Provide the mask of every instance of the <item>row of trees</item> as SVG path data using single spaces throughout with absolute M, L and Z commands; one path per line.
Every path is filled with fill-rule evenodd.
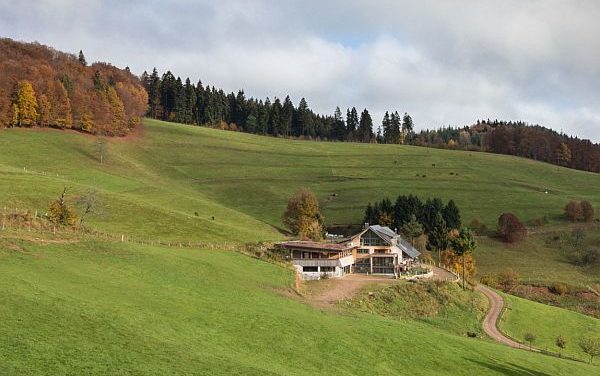
M 485 151 L 495 153 L 519 156 L 577 169 L 596 172 L 600 172 L 600 145 L 587 140 L 569 136 L 538 125 L 531 125 L 524 122 L 508 122 L 488 119 L 482 121 L 478 120 L 476 124 L 461 128 L 448 127 L 431 130 L 423 130 L 409 139 L 410 143 L 420 146 L 455 149 Z
M 364 218 L 364 223 L 377 223 L 381 225 L 401 229 L 407 224 L 415 220 L 422 226 L 425 233 L 432 233 L 435 229 L 442 222 L 448 231 L 461 228 L 461 221 L 460 210 L 452 199 L 446 205 L 440 198 L 428 198 L 424 203 L 419 197 L 412 195 L 399 195 L 393 205 L 389 198 L 385 198 L 372 204 L 370 202 L 365 209 Z
M 72 128 L 96 134 L 123 135 L 138 124 L 147 107 L 147 93 L 137 78 L 127 70 L 122 70 L 105 63 L 98 63 L 88 66 L 82 51 L 78 56 L 59 52 L 49 47 L 34 43 L 22 43 L 7 39 L 0 39 L 0 123 L 0 127 L 29 126 Z
M 355 107 L 347 109 L 345 118 L 339 106 L 332 115 L 321 115 L 312 111 L 303 97 L 296 107 L 288 95 L 283 101 L 278 98 L 264 99 L 247 98 L 243 90 L 229 94 L 212 86 L 206 86 L 200 81 L 196 84 L 192 83 L 189 78 L 184 81 L 179 77 L 175 77 L 169 70 L 160 76 L 156 68 L 149 74 L 145 71 L 140 78 L 148 94 L 148 117 L 188 124 L 204 125 L 259 134 L 287 137 L 298 137 L 313 139 L 366 142 L 403 143 L 413 131 L 413 119 L 407 114 L 400 116 L 398 112 L 386 112 L 377 135 L 373 132 L 373 120 L 367 108 L 359 113 Z

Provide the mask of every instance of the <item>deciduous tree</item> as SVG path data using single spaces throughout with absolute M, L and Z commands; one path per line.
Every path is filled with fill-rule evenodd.
M 323 218 L 320 212 L 319 204 L 317 199 L 313 192 L 305 188 L 301 188 L 288 200 L 287 207 L 283 217 L 283 221 L 293 233 L 303 239 L 321 240 L 323 233 L 322 222 L 323 224 Z
M 32 126 L 37 123 L 38 113 L 38 105 L 35 92 L 30 82 L 26 80 L 23 80 L 18 83 L 13 104 L 13 126 Z

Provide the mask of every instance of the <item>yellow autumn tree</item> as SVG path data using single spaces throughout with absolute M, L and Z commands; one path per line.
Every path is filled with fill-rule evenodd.
M 50 102 L 45 94 L 40 95 L 38 103 L 39 107 L 38 122 L 41 126 L 46 127 L 52 124 L 52 110 Z
M 323 229 L 322 225 L 323 221 L 317 199 L 313 192 L 305 188 L 301 188 L 288 200 L 287 207 L 283 217 L 283 221 L 293 233 L 302 239 L 321 240 L 323 235 Z
M 12 126 L 31 126 L 37 123 L 38 114 L 37 110 L 38 106 L 34 89 L 29 81 L 23 80 L 18 83 L 14 101 L 12 107 L 13 111 Z
M 115 89 L 110 85 L 107 90 L 107 99 L 112 109 L 113 115 L 113 124 L 114 128 L 118 130 L 122 130 L 125 126 L 125 117 L 124 106 Z
M 54 92 L 55 104 L 53 107 L 53 121 L 55 125 L 61 128 L 71 128 L 73 123 L 71 105 L 68 95 L 67 91 L 64 86 L 59 80 L 54 83 Z

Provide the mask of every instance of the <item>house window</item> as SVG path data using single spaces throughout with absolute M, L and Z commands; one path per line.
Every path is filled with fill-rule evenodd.
M 316 266 L 304 266 L 303 268 L 303 272 L 318 272 L 318 267 Z
M 335 272 L 335 267 L 331 266 L 321 266 L 320 270 L 322 271 L 320 272 Z
M 364 257 L 366 258 L 362 258 L 356 259 L 354 268 L 354 272 L 357 273 L 369 273 L 370 271 L 370 258 L 368 257 Z
M 375 254 L 383 254 L 387 253 L 387 250 L 383 249 L 377 249 L 379 250 L 375 250 Z
M 358 249 L 358 254 L 368 254 L 370 253 L 369 249 L 360 248 L 362 249 Z
M 373 265 L 373 274 L 394 274 L 394 257 L 375 257 L 372 259 Z
M 381 238 L 371 231 L 366 232 L 361 238 L 361 245 L 366 246 L 378 246 L 385 245 L 384 241 Z

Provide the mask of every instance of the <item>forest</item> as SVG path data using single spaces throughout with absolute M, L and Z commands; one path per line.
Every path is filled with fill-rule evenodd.
M 61 52 L 38 43 L 22 43 L 4 37 L 0 42 L 0 122 L 0 127 L 29 127 L 33 126 L 80 130 L 88 133 L 115 136 L 124 136 L 139 124 L 146 111 L 148 101 L 146 92 L 137 77 L 130 72 L 128 68 L 123 70 L 106 63 L 96 62 L 89 66 L 81 50 L 78 56 Z
M 533 125 L 520 121 L 515 122 L 492 120 L 479 120 L 473 125 L 460 128 L 449 127 L 432 130 L 424 130 L 412 136 L 409 142 L 414 145 L 450 149 L 477 151 L 483 151 L 500 154 L 514 155 L 576 169 L 594 172 L 600 172 L 600 144 L 593 143 L 589 140 L 572 137 L 538 125 Z
M 279 98 L 263 99 L 247 98 L 243 90 L 233 93 L 227 93 L 212 86 L 206 86 L 200 81 L 194 85 L 188 77 L 184 83 L 180 77 L 175 77 L 169 70 L 161 76 L 155 68 L 150 74 L 143 72 L 141 79 L 148 93 L 148 116 L 157 119 L 172 121 L 181 123 L 208 126 L 223 129 L 266 135 L 317 140 L 391 143 L 403 143 L 406 136 L 412 132 L 413 126 L 412 118 L 406 112 L 402 117 L 397 111 L 387 112 L 377 134 L 373 133 L 374 125 L 373 120 L 367 108 L 360 112 L 354 107 L 347 109 L 344 117 L 339 107 L 335 109 L 333 115 L 321 115 L 312 111 L 304 97 L 296 107 L 288 95 L 283 101 Z

